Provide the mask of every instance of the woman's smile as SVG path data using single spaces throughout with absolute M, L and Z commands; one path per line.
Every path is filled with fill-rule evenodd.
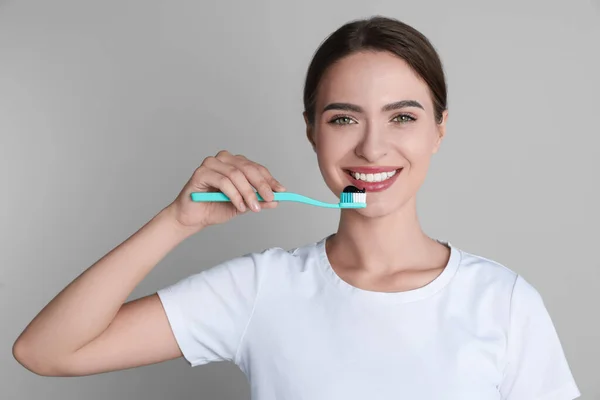
M 395 182 L 404 168 L 386 167 L 357 167 L 344 169 L 349 182 L 353 185 L 368 192 L 379 192 L 388 189 Z

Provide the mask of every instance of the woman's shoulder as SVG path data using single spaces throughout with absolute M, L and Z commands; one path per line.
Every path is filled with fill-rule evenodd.
M 231 269 L 246 269 L 250 267 L 263 270 L 284 269 L 305 264 L 319 258 L 319 248 L 322 244 L 322 239 L 316 241 L 303 243 L 294 247 L 287 248 L 282 246 L 267 246 L 228 259 L 215 267 Z
M 522 301 L 537 302 L 541 300 L 541 295 L 535 286 L 525 278 L 518 268 L 510 266 L 499 260 L 475 253 L 463 250 L 458 250 L 461 255 L 459 274 L 476 283 L 480 286 L 489 290 L 493 287 L 500 288 L 513 300 L 515 296 Z
M 504 280 L 514 282 L 519 274 L 517 271 L 498 259 L 488 257 L 475 252 L 471 252 L 461 248 L 456 250 L 460 253 L 460 272 L 464 274 L 468 274 L 481 279 Z

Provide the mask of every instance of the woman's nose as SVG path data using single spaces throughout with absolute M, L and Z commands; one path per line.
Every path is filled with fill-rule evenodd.
M 388 151 L 388 146 L 385 140 L 385 136 L 383 131 L 374 127 L 366 126 L 362 139 L 355 148 L 355 154 L 371 163 L 374 163 L 386 155 Z

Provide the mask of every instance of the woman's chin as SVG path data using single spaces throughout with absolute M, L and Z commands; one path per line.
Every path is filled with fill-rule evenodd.
M 387 202 L 376 201 L 370 203 L 367 196 L 367 207 L 351 210 L 366 218 L 380 218 L 388 216 L 394 214 L 399 208 L 399 204 L 391 204 Z

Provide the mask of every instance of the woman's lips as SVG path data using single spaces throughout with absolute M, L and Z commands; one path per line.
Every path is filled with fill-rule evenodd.
M 377 173 L 397 171 L 403 167 L 401 167 L 395 166 L 397 167 L 391 166 L 354 166 L 350 167 L 344 168 L 344 170 L 349 171 L 368 174 L 369 173 Z
M 368 182 L 356 179 L 351 175 L 350 170 L 346 170 L 346 175 L 352 185 L 358 187 L 359 189 L 363 189 L 367 192 L 379 192 L 383 191 L 387 189 L 392 185 L 403 170 L 403 168 L 399 168 L 393 176 L 383 181 L 377 182 Z M 368 169 L 360 169 L 354 170 L 355 172 L 368 173 L 374 173 L 381 172 L 372 167 Z M 382 169 L 381 171 L 389 171 L 389 169 L 385 170 Z M 363 170 L 368 172 L 363 172 Z

